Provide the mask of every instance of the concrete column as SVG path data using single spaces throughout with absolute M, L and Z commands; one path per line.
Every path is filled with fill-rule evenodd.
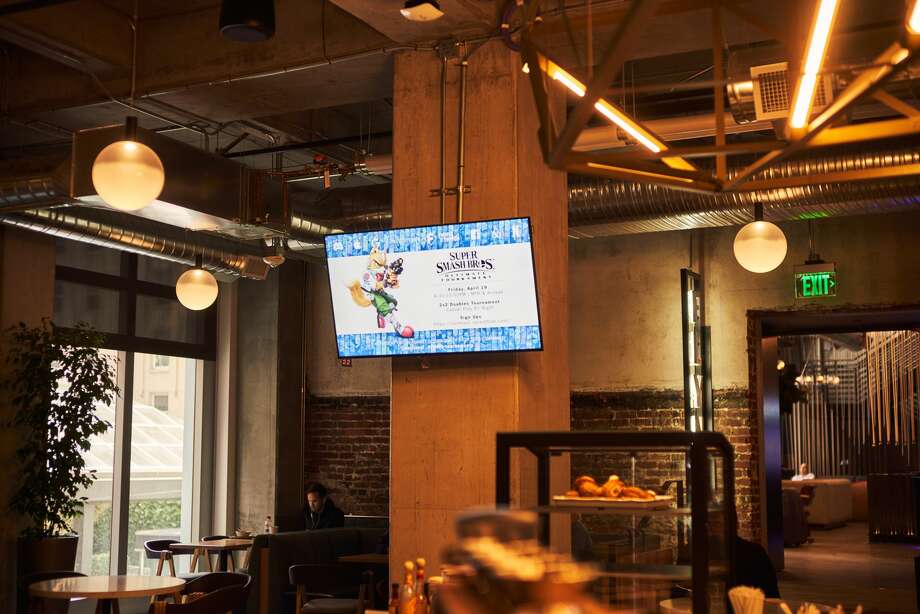
M 260 530 L 267 515 L 283 530 L 293 530 L 303 525 L 304 486 L 303 482 L 302 409 L 306 291 L 306 268 L 303 262 L 290 261 L 271 272 L 265 281 L 242 280 L 238 282 L 237 361 L 236 491 L 238 510 L 235 527 Z
M 54 240 L 46 236 L 3 227 L 0 231 L 0 331 L 22 322 L 31 325 L 38 325 L 42 318 L 51 318 L 53 314 L 55 251 Z M 0 522 L 0 612 L 15 612 L 16 586 L 17 536 L 22 527 L 22 519 L 11 514 L 6 507 L 20 475 L 19 464 L 16 459 L 17 432 L 4 427 L 0 431 Z M 9 405 L 0 397 L 0 422 L 10 418 Z M 0 353 L 5 353 L 4 343 L 0 340 Z
M 277 405 L 277 363 L 278 273 L 274 270 L 265 281 L 239 280 L 238 285 L 238 349 L 236 389 L 237 393 L 236 458 L 236 489 L 237 519 L 232 529 L 239 527 L 261 531 L 266 515 L 274 517 L 276 453 Z
M 532 217 L 536 267 L 544 345 L 544 352 L 487 354 L 393 359 L 392 375 L 390 513 L 391 577 L 398 578 L 402 561 L 424 555 L 435 573 L 442 548 L 453 539 L 454 514 L 470 506 L 494 504 L 495 436 L 497 431 L 569 429 L 569 390 L 566 174 L 546 168 L 537 141 L 538 119 L 526 75 L 522 74 L 520 57 L 498 42 L 489 42 L 470 56 L 467 75 L 466 182 L 473 190 L 465 196 L 463 221 L 522 216 Z M 393 205 L 394 227 L 440 223 L 439 200 L 428 192 L 440 185 L 440 60 L 431 52 L 411 52 L 396 56 L 394 84 L 394 166 Z M 460 71 L 453 60 L 448 67 L 447 124 L 447 186 L 457 184 L 457 126 Z M 535 502 L 535 464 L 516 463 L 512 483 L 519 500 Z M 567 467 L 561 466 L 554 488 L 565 489 Z M 456 220 L 456 198 L 448 197 L 448 222 Z

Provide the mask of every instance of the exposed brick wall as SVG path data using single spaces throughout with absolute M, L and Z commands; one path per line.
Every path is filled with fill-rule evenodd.
M 319 481 L 329 488 L 334 502 L 348 514 L 388 516 L 389 474 L 389 414 L 390 404 L 388 396 L 367 397 L 310 397 L 305 448 L 305 482 Z
M 670 390 L 641 390 L 620 392 L 580 392 L 572 394 L 571 430 L 681 430 L 683 426 L 683 392 Z M 714 392 L 715 417 L 715 430 L 724 433 L 735 449 L 735 484 L 740 534 L 750 538 L 759 532 L 759 510 L 755 501 L 757 470 L 756 461 L 757 457 L 746 391 L 733 389 Z M 588 474 L 599 480 L 614 472 L 627 481 L 634 481 L 642 486 L 656 486 L 669 479 L 683 479 L 683 454 L 643 453 L 637 460 L 634 477 L 629 453 L 604 454 L 580 454 L 573 457 L 572 468 L 573 476 Z
M 389 459 L 389 398 L 385 396 L 368 397 L 311 397 L 307 430 L 305 476 L 307 481 L 321 481 L 332 490 L 336 503 L 348 513 L 367 515 L 388 515 Z M 682 415 L 683 410 L 682 391 L 658 391 L 598 392 L 594 393 L 576 392 L 571 395 L 572 430 L 678 430 L 683 428 Z M 743 536 L 759 538 L 758 475 L 755 418 L 745 390 L 733 389 L 714 392 L 716 430 L 724 433 L 735 449 L 736 478 L 735 483 L 740 532 Z M 644 454 L 636 466 L 636 481 L 642 485 L 656 485 L 668 479 L 682 478 L 682 454 Z M 613 472 L 631 481 L 631 462 L 628 454 L 582 454 L 572 460 L 573 475 L 588 474 L 600 479 Z

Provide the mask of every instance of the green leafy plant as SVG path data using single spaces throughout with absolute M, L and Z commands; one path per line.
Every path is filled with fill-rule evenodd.
M 16 451 L 20 466 L 20 481 L 8 504 L 11 510 L 28 518 L 31 523 L 21 534 L 28 537 L 46 537 L 69 533 L 71 519 L 81 511 L 85 497 L 78 496 L 80 491 L 90 486 L 95 479 L 95 471 L 86 469 L 84 454 L 89 448 L 92 436 L 104 433 L 111 425 L 96 415 L 96 406 L 113 404 L 118 392 L 113 361 L 99 350 L 103 337 L 84 324 L 68 330 L 56 327 L 47 319 L 39 326 L 29 327 L 22 323 L 7 330 L 5 368 L 0 384 L 7 393 L 13 414 L 8 426 L 19 429 L 21 445 Z

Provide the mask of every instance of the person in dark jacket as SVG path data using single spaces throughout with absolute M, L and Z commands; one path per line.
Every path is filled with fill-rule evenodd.
M 334 503 L 328 496 L 328 490 L 320 483 L 311 483 L 307 489 L 307 506 L 305 510 L 306 530 L 313 530 L 343 527 L 345 514 Z

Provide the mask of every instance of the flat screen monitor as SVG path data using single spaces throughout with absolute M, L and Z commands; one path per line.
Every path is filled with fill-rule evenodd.
M 329 235 L 325 241 L 335 331 L 339 358 L 348 358 L 483 352 L 542 350 L 542 342 L 529 217 Z

